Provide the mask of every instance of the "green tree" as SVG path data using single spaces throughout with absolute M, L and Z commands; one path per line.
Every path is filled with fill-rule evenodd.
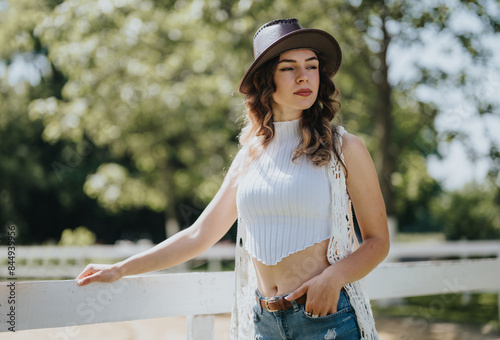
M 467 240 L 484 239 L 498 239 L 500 236 L 500 215 L 499 202 L 497 190 L 493 186 L 484 184 L 472 183 L 459 190 L 458 190 L 441 195 L 432 206 L 432 213 L 444 224 L 444 232 L 447 239 L 452 240 L 469 239 Z

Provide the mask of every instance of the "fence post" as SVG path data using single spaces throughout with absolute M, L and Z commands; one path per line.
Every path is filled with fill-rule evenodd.
M 200 340 L 198 339 L 214 340 L 214 329 L 215 315 L 187 315 L 187 339 L 190 340 Z
M 221 260 L 217 259 L 210 259 L 208 262 L 208 270 L 209 272 L 213 272 L 222 271 L 222 265 Z

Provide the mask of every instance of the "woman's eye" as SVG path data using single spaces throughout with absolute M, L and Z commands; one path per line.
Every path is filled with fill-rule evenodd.
M 292 67 L 284 67 L 279 69 L 281 71 L 292 71 L 295 69 Z M 311 66 L 307 66 L 306 69 L 315 70 L 319 67 L 317 66 L 313 65 Z

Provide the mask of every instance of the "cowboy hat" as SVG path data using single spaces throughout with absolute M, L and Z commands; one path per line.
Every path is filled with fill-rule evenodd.
M 257 30 L 253 39 L 254 61 L 247 70 L 240 82 L 238 89 L 240 94 L 247 94 L 253 81 L 253 77 L 257 69 L 267 61 L 280 54 L 286 51 L 303 48 L 310 49 L 316 52 L 318 56 L 325 64 L 323 69 L 329 77 L 335 75 L 339 68 L 341 63 L 341 50 L 339 44 L 331 35 L 324 31 L 317 29 L 304 29 L 296 18 L 284 19 L 274 20 L 265 24 Z

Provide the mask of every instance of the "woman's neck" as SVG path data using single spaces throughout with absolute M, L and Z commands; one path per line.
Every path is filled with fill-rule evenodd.
M 296 110 L 283 110 L 280 106 L 273 103 L 272 107 L 273 113 L 273 121 L 277 122 L 284 121 L 290 121 L 298 119 L 302 117 L 302 111 L 300 110 L 294 111 Z
M 273 113 L 273 121 L 276 122 L 292 121 L 301 118 L 302 114 L 292 114 L 284 115 Z

